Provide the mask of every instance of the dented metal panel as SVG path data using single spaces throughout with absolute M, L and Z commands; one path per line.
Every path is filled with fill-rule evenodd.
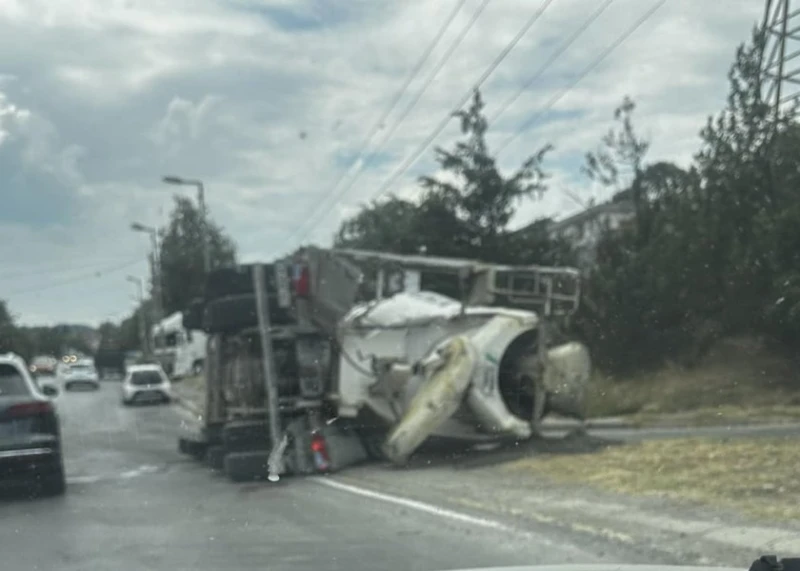
M 456 337 L 440 350 L 442 361 L 441 366 L 427 379 L 415 396 L 399 423 L 393 428 L 384 445 L 383 451 L 392 462 L 401 464 L 446 420 L 457 410 L 469 385 L 476 359 L 472 346 L 465 337 Z

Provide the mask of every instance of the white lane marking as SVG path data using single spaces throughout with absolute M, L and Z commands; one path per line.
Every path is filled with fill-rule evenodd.
M 416 500 L 387 494 L 339 482 L 325 477 L 313 479 L 318 483 L 335 489 L 405 507 L 411 509 L 461 522 L 496 530 L 511 532 L 520 532 L 518 530 L 494 520 L 470 515 Z
M 125 479 L 133 478 L 141 475 L 155 473 L 159 471 L 159 467 L 151 465 L 142 465 L 135 469 L 127 471 L 122 473 L 119 477 Z
M 96 475 L 94 476 L 75 476 L 67 477 L 67 484 L 90 484 L 102 481 L 105 477 Z
M 67 476 L 67 484 L 91 484 L 103 481 L 110 481 L 122 479 L 129 479 L 138 477 L 143 475 L 156 473 L 160 471 L 159 466 L 149 465 L 142 465 L 135 469 L 116 474 L 96 475 L 89 475 Z

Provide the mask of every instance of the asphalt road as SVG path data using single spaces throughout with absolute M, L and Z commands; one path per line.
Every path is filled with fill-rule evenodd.
M 105 382 L 100 391 L 64 393 L 57 400 L 63 419 L 68 490 L 63 498 L 31 498 L 7 492 L 0 497 L 0 547 L 4 569 L 119 570 L 168 569 L 172 570 L 307 569 L 371 570 L 386 569 L 432 570 L 557 563 L 644 562 L 616 551 L 613 545 L 582 545 L 558 534 L 519 529 L 387 495 L 363 493 L 330 480 L 296 479 L 274 484 L 232 484 L 223 477 L 176 453 L 176 436 L 181 418 L 174 406 L 122 408 L 119 401 L 119 385 Z

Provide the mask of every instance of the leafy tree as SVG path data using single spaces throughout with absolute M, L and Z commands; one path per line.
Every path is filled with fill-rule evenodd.
M 20 352 L 21 334 L 15 323 L 13 316 L 9 310 L 5 301 L 0 300 L 0 353 L 13 352 Z
M 581 324 L 602 360 L 615 367 L 653 366 L 663 358 L 696 360 L 718 336 L 733 333 L 769 333 L 795 344 L 800 340 L 800 206 L 800 129 L 789 111 L 775 113 L 760 96 L 759 39 L 756 35 L 750 44 L 739 47 L 729 75 L 730 93 L 726 107 L 708 122 L 701 133 L 701 147 L 688 171 L 667 163 L 646 164 L 636 150 L 645 150 L 624 112 L 634 107 L 627 101 L 616 115 L 623 128 L 606 138 L 606 152 L 588 160 L 587 171 L 599 181 L 611 184 L 620 164 L 632 165 L 633 179 L 614 197 L 618 200 L 638 197 L 637 224 L 602 238 L 598 254 L 598 264 L 588 286 L 594 312 L 585 311 Z
M 501 174 L 486 142 L 488 123 L 483 113 L 484 104 L 480 92 L 476 89 L 469 109 L 456 111 L 453 116 L 458 119 L 465 140 L 457 142 L 451 151 L 439 147 L 435 149 L 436 160 L 442 170 L 448 173 L 455 183 L 429 176 L 420 177 L 420 182 L 426 193 L 421 207 L 431 213 L 436 213 L 438 218 L 449 218 L 450 226 L 438 230 L 442 235 L 442 248 L 435 248 L 431 253 L 453 254 L 495 261 L 507 255 L 508 225 L 520 200 L 534 195 L 540 197 L 546 190 L 546 175 L 542 167 L 545 156 L 553 147 L 547 143 L 525 161 L 519 169 L 506 178 Z
M 423 176 L 419 179 L 424 193 L 418 201 L 408 201 L 394 197 L 367 205 L 356 215 L 343 223 L 335 239 L 335 244 L 340 247 L 356 247 L 400 253 L 425 253 L 431 255 L 474 258 L 507 263 L 546 263 L 549 258 L 557 257 L 546 232 L 527 233 L 528 241 L 522 240 L 519 234 L 508 231 L 507 227 L 519 200 L 533 195 L 540 196 L 546 189 L 546 176 L 541 165 L 551 145 L 545 145 L 524 162 L 518 170 L 507 177 L 501 174 L 486 144 L 488 124 L 483 112 L 484 103 L 477 90 L 468 109 L 454 113 L 465 139 L 456 143 L 452 151 L 436 147 L 435 155 L 441 169 L 449 175 L 446 180 L 442 177 Z
M 335 246 L 341 248 L 367 249 L 406 254 L 417 254 L 424 246 L 425 238 L 417 233 L 418 225 L 418 205 L 391 195 L 387 200 L 381 201 L 376 200 L 366 206 L 355 216 L 343 222 L 334 239 Z
M 164 310 L 166 315 L 186 308 L 191 300 L 202 295 L 205 275 L 203 264 L 203 220 L 200 212 L 188 198 L 180 196 L 174 196 L 175 205 L 170 217 L 170 222 L 160 241 L 160 270 Z M 208 237 L 212 269 L 235 263 L 235 245 L 219 226 L 209 219 L 208 224 Z
M 634 207 L 635 218 L 639 234 L 646 232 L 647 216 L 645 210 L 647 197 L 646 192 L 642 186 L 643 178 L 644 162 L 651 143 L 638 136 L 633 125 L 633 115 L 636 106 L 632 99 L 626 96 L 614 112 L 614 120 L 619 124 L 617 129 L 610 129 L 602 139 L 600 147 L 596 151 L 587 153 L 585 166 L 581 169 L 592 181 L 597 181 L 606 186 L 616 188 L 625 187 L 614 197 L 618 200 L 623 198 L 631 200 Z

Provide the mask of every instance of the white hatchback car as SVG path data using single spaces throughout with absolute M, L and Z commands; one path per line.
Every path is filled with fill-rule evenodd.
M 171 383 L 160 365 L 156 364 L 129 365 L 122 386 L 122 405 L 128 405 L 136 403 L 153 402 L 167 403 L 171 401 Z
M 64 372 L 63 381 L 64 389 L 68 391 L 75 387 L 83 387 L 95 390 L 100 389 L 100 381 L 96 370 L 93 364 L 88 362 L 79 362 L 69 366 Z

